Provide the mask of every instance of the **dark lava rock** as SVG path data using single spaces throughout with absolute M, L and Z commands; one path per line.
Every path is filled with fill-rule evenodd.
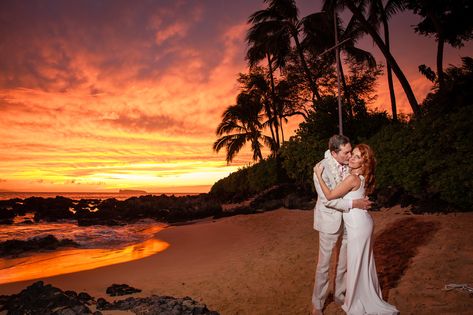
M 88 314 L 99 315 L 103 314 L 98 310 L 104 310 L 111 311 L 115 310 L 130 311 L 136 314 L 161 315 L 219 315 L 218 312 L 208 310 L 206 306 L 195 301 L 189 297 L 180 298 L 176 298 L 168 296 L 159 296 L 153 295 L 149 297 L 141 298 L 129 298 L 111 303 L 102 298 L 98 298 L 96 304 L 97 311 L 93 312 L 88 308 L 88 304 L 94 303 L 94 298 L 84 292 L 78 293 L 69 290 L 64 292 L 57 288 L 50 285 L 44 285 L 43 281 L 38 281 L 20 292 L 20 293 L 9 296 L 0 296 L 0 312 L 6 311 L 6 315 L 23 315 L 27 314 L 36 315 L 71 315 Z
M 77 294 L 77 298 L 84 303 L 89 304 L 91 304 L 94 300 L 94 298 L 87 293 L 85 292 L 79 292 L 81 293 Z
M 99 202 L 94 205 L 97 211 L 90 211 L 90 207 L 83 202 L 75 206 L 75 216 L 80 226 L 99 225 L 121 225 L 145 218 L 151 218 L 160 221 L 174 223 L 214 216 L 219 214 L 222 210 L 221 204 L 215 199 L 206 194 L 201 194 L 190 196 L 183 196 L 149 195 L 137 197 L 132 197 L 122 201 L 111 198 Z
M 137 289 L 130 286 L 126 284 L 112 284 L 111 286 L 106 289 L 106 293 L 111 296 L 119 296 L 132 294 L 137 293 L 142 291 L 141 289 Z
M 14 217 L 16 216 L 15 212 L 6 208 L 2 207 L 0 207 L 0 224 L 12 224 L 13 222 Z
M 109 308 L 112 304 L 108 302 L 108 301 L 103 298 L 98 298 L 96 304 L 97 309 L 100 309 L 105 310 Z
M 219 313 L 208 309 L 206 305 L 198 303 L 189 297 L 177 298 L 166 296 L 161 296 L 151 295 L 153 296 L 142 298 L 129 298 L 111 303 L 107 303 L 105 308 L 101 307 L 97 302 L 97 308 L 101 310 L 128 310 L 133 312 L 136 314 L 161 315 L 219 315 Z
M 60 196 L 56 196 L 58 197 L 53 198 L 31 197 L 24 199 L 23 204 L 18 206 L 19 207 L 18 212 L 35 212 L 34 219 L 37 222 L 41 220 L 53 222 L 57 221 L 61 219 L 74 219 L 73 213 L 68 209 L 71 209 L 73 205 L 73 200 L 71 199 Z
M 80 245 L 75 242 L 69 239 L 65 239 L 59 240 L 52 235 L 48 235 L 44 237 L 36 237 L 26 240 L 8 240 L 0 243 L 0 257 L 5 256 L 11 256 L 18 255 L 25 252 L 33 251 L 50 250 L 54 250 L 60 247 L 77 247 Z
M 61 290 L 50 285 L 44 285 L 43 281 L 38 281 L 20 292 L 20 293 L 5 297 L 4 295 L 0 300 L 0 311 L 7 311 L 8 315 L 32 314 L 53 315 L 93 314 L 91 310 L 78 299 L 71 294 L 67 294 Z

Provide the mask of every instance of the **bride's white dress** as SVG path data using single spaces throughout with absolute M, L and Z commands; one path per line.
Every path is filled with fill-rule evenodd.
M 347 249 L 347 289 L 344 303 L 342 307 L 345 312 L 350 315 L 361 315 L 370 314 L 384 315 L 399 314 L 399 312 L 394 306 L 389 304 L 382 299 L 382 295 L 378 280 L 372 247 L 373 220 L 369 213 L 365 210 L 354 208 L 347 213 L 343 213 L 343 218 L 347 233 L 348 244 Z M 355 191 L 350 192 L 343 198 L 350 199 L 365 198 L 364 177 L 360 175 L 361 183 L 360 188 Z

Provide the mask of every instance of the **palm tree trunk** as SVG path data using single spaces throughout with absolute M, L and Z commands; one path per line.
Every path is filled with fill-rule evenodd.
M 271 80 L 271 91 L 273 99 L 273 104 L 274 102 L 274 98 L 275 92 L 274 83 L 273 68 L 271 64 L 271 59 L 268 53 L 266 55 L 268 59 L 269 76 Z M 271 136 L 273 139 L 274 143 L 278 143 L 276 137 L 274 133 L 273 125 L 272 121 L 273 117 L 273 113 L 272 113 L 270 108 L 266 108 L 266 116 L 268 116 L 269 126 L 270 131 L 271 129 Z
M 415 116 L 419 116 L 421 114 L 421 110 L 419 106 L 409 82 L 394 58 L 375 29 L 367 21 L 360 10 L 355 6 L 353 2 L 347 1 L 346 3 L 349 9 L 360 22 L 371 36 L 387 60 L 391 65 L 392 69 L 394 72 L 400 83 L 403 88 L 407 98 Z
M 437 55 L 436 61 L 437 65 L 437 77 L 440 91 L 443 91 L 444 85 L 443 61 L 443 54 L 445 39 L 443 33 L 444 35 L 443 29 L 439 20 L 436 15 L 432 12 L 429 12 L 427 15 L 432 22 L 436 31 L 438 36 Z
M 386 58 L 387 74 L 388 84 L 390 95 L 391 104 L 393 121 L 397 121 L 397 110 L 396 99 L 394 89 L 392 73 L 392 68 L 390 62 Z M 388 50 L 390 51 L 390 42 L 389 27 L 385 10 L 383 9 L 382 2 L 378 0 L 378 4 L 381 9 L 381 15 L 383 26 L 385 43 Z
M 276 140 L 276 146 L 277 144 L 276 152 L 280 147 L 279 130 L 279 126 L 278 119 L 277 115 L 274 115 L 273 120 L 273 121 L 275 125 L 274 127 Z
M 284 137 L 283 122 L 282 117 L 279 118 L 280 120 L 281 136 L 282 138 L 281 144 L 285 143 L 284 142 Z
M 445 40 L 441 32 L 439 35 L 438 41 L 437 52 L 437 73 L 439 88 L 440 92 L 444 90 L 445 83 L 443 69 L 443 54 Z
M 297 51 L 304 71 L 306 75 L 309 82 L 310 87 L 313 93 L 313 100 L 317 100 L 321 98 L 316 83 L 313 78 L 306 61 L 304 56 L 302 47 L 299 41 L 298 36 L 297 30 L 293 29 L 292 34 L 292 36 L 295 42 Z
M 397 115 L 397 109 L 395 93 L 393 83 L 392 69 L 391 66 L 387 60 L 387 76 L 391 102 L 392 114 L 393 121 L 397 121 L 398 120 Z
M 348 112 L 350 119 L 353 119 L 354 114 L 353 111 L 353 106 L 351 105 L 350 98 L 350 92 L 347 86 L 346 80 L 344 75 L 344 71 L 341 62 L 341 58 L 339 58 L 339 65 L 338 65 L 340 72 L 340 77 L 342 81 L 342 84 L 344 93 L 344 97 L 346 101 L 346 103 L 348 107 Z

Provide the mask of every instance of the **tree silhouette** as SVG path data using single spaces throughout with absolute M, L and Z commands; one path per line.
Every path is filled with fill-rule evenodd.
M 351 11 L 366 33 L 370 35 L 391 66 L 393 71 L 397 77 L 405 93 L 413 112 L 416 116 L 420 115 L 421 109 L 417 101 L 409 82 L 397 62 L 384 42 L 378 33 L 374 25 L 372 25 L 364 15 L 367 1 L 336 0 L 326 0 L 323 5 L 331 5 L 336 7 L 337 9 L 342 10 L 346 7 Z
M 226 160 L 229 164 L 240 151 L 246 143 L 250 142 L 253 155 L 253 160 L 263 160 L 262 151 L 263 144 L 268 146 L 273 154 L 279 149 L 278 145 L 273 138 L 263 134 L 264 128 L 273 123 L 269 119 L 265 121 L 266 116 L 263 114 L 269 106 L 268 104 L 271 100 L 269 85 L 261 68 L 255 68 L 248 74 L 240 74 L 239 82 L 241 86 L 241 91 L 237 97 L 235 105 L 230 105 L 225 111 L 222 116 L 222 120 L 216 131 L 217 136 L 222 136 L 213 143 L 213 149 L 218 152 L 225 147 L 227 152 Z M 274 114 L 271 119 L 277 119 L 277 113 Z
M 290 43 L 290 37 L 288 33 L 282 32 L 275 32 L 270 23 L 254 23 L 247 33 L 247 40 L 249 47 L 247 51 L 246 58 L 250 67 L 250 71 L 256 67 L 261 60 L 266 60 L 268 67 L 268 74 L 270 82 L 271 95 L 271 99 L 264 103 L 265 112 L 269 122 L 269 127 L 273 140 L 280 147 L 279 134 L 279 121 L 276 117 L 277 113 L 278 100 L 275 89 L 275 84 L 274 71 L 278 68 L 283 68 L 287 57 L 291 50 Z M 255 85 L 262 89 L 266 89 L 264 77 L 259 79 L 255 77 Z
M 309 83 L 310 88 L 313 94 L 313 100 L 321 98 L 320 97 L 319 91 L 315 80 L 307 64 L 302 46 L 299 39 L 299 34 L 302 24 L 298 17 L 298 9 L 294 0 L 264 0 L 264 3 L 268 4 L 267 8 L 256 12 L 251 15 L 249 19 L 249 23 L 253 24 L 255 29 L 262 29 L 264 30 L 263 34 L 268 34 L 272 36 L 265 37 L 267 41 L 276 38 L 281 40 L 279 43 L 285 47 L 290 47 L 290 38 L 295 42 L 295 49 L 298 55 L 302 68 Z M 286 40 L 286 44 L 282 44 L 282 40 Z
M 334 11 L 334 7 L 327 3 L 322 12 L 311 14 L 303 19 L 305 37 L 303 43 L 310 50 L 312 50 L 315 56 L 322 56 L 331 62 L 335 62 L 333 46 L 335 48 L 334 18 L 336 18 L 336 26 L 338 42 L 338 49 L 337 53 L 344 52 L 347 57 L 347 61 L 350 66 L 365 65 L 372 68 L 376 67 L 376 61 L 371 53 L 355 46 L 357 41 L 364 33 L 360 28 L 356 20 L 352 17 L 344 29 L 338 14 Z M 338 65 L 343 91 L 347 106 L 349 107 L 349 114 L 353 116 L 352 108 L 354 99 L 353 100 L 349 89 L 348 89 L 341 58 L 338 58 Z
M 414 28 L 416 32 L 426 36 L 434 35 L 437 42 L 437 78 L 439 90 L 443 91 L 445 83 L 443 67 L 443 55 L 445 42 L 456 48 L 462 47 L 464 42 L 473 39 L 473 6 L 469 0 L 407 0 L 407 6 L 424 19 Z
M 390 38 L 389 25 L 388 21 L 390 17 L 399 12 L 403 11 L 406 7 L 405 0 L 389 0 L 383 5 L 382 0 L 378 0 L 374 1 L 370 1 L 369 14 L 368 21 L 373 25 L 377 27 L 381 25 L 383 26 L 384 40 L 387 49 L 390 51 Z M 386 70 L 389 90 L 390 94 L 392 117 L 394 121 L 398 121 L 397 114 L 397 108 L 392 73 L 392 68 L 390 63 L 388 59 L 386 59 Z

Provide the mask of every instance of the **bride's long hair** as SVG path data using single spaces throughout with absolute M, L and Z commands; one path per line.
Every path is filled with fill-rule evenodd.
M 362 174 L 365 179 L 365 187 L 366 195 L 370 195 L 374 191 L 375 187 L 375 174 L 376 161 L 373 150 L 366 144 L 359 144 L 354 147 L 359 149 L 361 156 L 363 160 L 362 169 Z

